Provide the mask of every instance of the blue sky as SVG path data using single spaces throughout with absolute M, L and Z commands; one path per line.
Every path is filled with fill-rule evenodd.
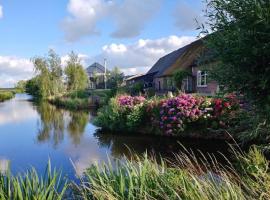
M 135 73 L 144 72 L 151 67 L 158 58 L 194 40 L 198 33 L 194 19 L 203 20 L 202 14 L 203 5 L 200 0 L 43 0 L 0 0 L 0 87 L 12 86 L 17 81 L 21 79 L 26 79 L 33 76 L 33 67 L 29 60 L 32 56 L 45 55 L 48 49 L 52 48 L 63 58 L 63 64 L 67 54 L 72 50 L 79 54 L 85 67 L 95 61 L 102 62 L 103 58 L 107 57 L 109 67 L 118 66 L 125 72 L 130 74 Z

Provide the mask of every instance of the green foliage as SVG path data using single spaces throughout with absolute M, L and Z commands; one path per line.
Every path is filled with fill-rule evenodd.
M 80 60 L 78 56 L 73 52 L 72 51 L 69 55 L 69 60 L 67 61 L 67 65 L 65 69 L 65 74 L 67 78 L 67 82 L 68 88 L 69 91 L 73 91 L 84 90 L 88 85 L 89 79 L 88 81 L 88 76 L 86 72 L 80 63 Z
M 121 108 L 118 103 L 116 98 L 112 98 L 107 106 L 102 107 L 98 112 L 97 117 L 96 117 L 94 122 L 97 126 L 104 127 L 107 129 L 115 131 L 120 130 L 118 131 L 122 131 L 126 128 L 125 123 L 125 116 L 122 112 Z
M 130 108 L 120 106 L 117 99 L 117 95 L 116 97 L 111 99 L 108 105 L 106 105 L 99 110 L 94 122 L 96 125 L 104 128 L 114 132 L 120 131 L 123 132 L 133 132 L 137 130 L 138 132 L 138 128 L 143 126 L 144 125 L 144 121 L 145 113 L 144 105 L 137 105 L 133 107 L 135 108 L 129 109 Z
M 124 74 L 120 71 L 120 68 L 116 67 L 114 67 L 110 72 L 109 76 L 108 77 L 108 86 L 113 89 L 116 89 L 120 87 L 123 82 L 124 78 Z
M 92 106 L 94 106 L 94 101 L 93 104 L 90 102 L 89 102 L 88 98 L 75 98 L 61 97 L 57 97 L 49 101 L 58 107 L 63 107 L 67 109 L 75 110 L 80 109 L 88 109 Z
M 52 50 L 50 50 L 48 54 L 48 57 L 37 57 L 33 58 L 33 62 L 35 71 L 38 74 L 35 78 L 35 83 L 31 82 L 31 86 L 35 85 L 31 89 L 38 87 L 38 94 L 35 90 L 32 94 L 37 94 L 39 97 L 44 98 L 48 98 L 61 93 L 64 91 L 63 83 L 62 78 L 62 73 L 61 60 L 59 56 Z
M 235 153 L 235 165 L 229 162 L 222 164 L 217 163 L 215 157 L 208 155 L 201 155 L 205 159 L 201 160 L 188 151 L 177 153 L 170 166 L 167 165 L 165 160 L 159 159 L 160 161 L 150 158 L 147 154 L 143 157 L 134 156 L 132 160 L 125 159 L 117 160 L 113 166 L 109 160 L 108 164 L 94 165 L 90 167 L 79 185 L 77 185 L 78 198 L 87 199 L 131 200 L 142 199 L 175 199 L 198 200 L 208 200 L 217 199 L 221 200 L 236 199 L 242 200 L 251 199 L 269 199 L 270 191 L 269 185 L 270 176 L 268 168 L 268 163 L 264 157 L 257 149 L 253 149 L 247 154 L 240 153 L 232 149 Z M 208 163 L 206 159 L 213 161 Z
M 0 91 L 0 102 L 2 102 L 13 98 L 15 94 L 14 92 L 10 91 Z
M 21 93 L 25 92 L 26 88 L 27 81 L 23 80 L 19 81 L 18 81 L 15 87 L 16 91 L 20 93 Z
M 205 40 L 207 47 L 210 51 L 207 58 L 213 61 L 217 61 L 210 75 L 222 85 L 223 85 L 226 90 L 233 91 L 239 91 L 247 95 L 250 99 L 263 106 L 267 104 L 269 105 L 270 93 L 270 7 L 270 2 L 263 0 L 234 0 L 230 1 L 224 0 L 206 0 L 208 7 L 206 11 L 206 15 L 208 19 L 207 26 L 208 30 L 203 27 L 203 33 L 214 32 L 207 36 Z
M 174 81 L 177 88 L 177 89 L 182 90 L 182 86 L 183 82 L 184 79 L 191 75 L 188 71 L 184 70 L 181 70 L 177 71 L 175 74 L 174 72 L 173 79 Z
M 131 88 L 130 89 L 130 93 L 132 94 L 136 94 L 137 95 L 141 93 L 142 91 L 143 93 L 143 90 L 144 86 L 142 82 L 138 82 L 138 83 L 133 84 Z
M 55 170 L 52 171 L 51 168 L 50 162 L 49 162 L 43 177 L 39 177 L 35 169 L 33 168 L 22 175 L 13 176 L 8 171 L 7 174 L 0 174 L 0 200 L 8 200 L 10 199 L 15 200 L 32 200 L 36 199 L 41 200 L 59 200 L 63 199 L 65 193 L 67 188 L 67 184 L 62 178 L 60 173 Z
M 39 82 L 37 77 L 35 77 L 31 79 L 26 82 L 26 84 L 25 89 L 26 93 L 33 95 L 35 97 L 39 97 L 40 95 L 40 87 Z

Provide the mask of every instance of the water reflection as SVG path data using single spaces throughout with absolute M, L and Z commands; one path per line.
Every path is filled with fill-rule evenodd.
M 0 104 L 0 171 L 6 171 L 10 160 L 11 164 L 12 173 L 23 172 L 31 166 L 35 167 L 39 173 L 43 173 L 45 169 L 48 159 L 50 158 L 53 166 L 62 169 L 63 173 L 73 179 L 75 174 L 80 175 L 92 164 L 96 162 L 100 163 L 106 161 L 108 157 L 121 159 L 123 155 L 131 158 L 130 149 L 135 153 L 141 155 L 146 151 L 167 157 L 172 156 L 172 153 L 180 150 L 178 141 L 174 138 L 140 135 L 119 135 L 94 133 L 98 130 L 91 122 L 92 117 L 92 113 L 77 111 L 72 112 L 57 108 L 45 102 L 39 104 L 35 104 L 28 99 L 32 98 L 28 95 L 17 95 L 14 99 Z M 227 150 L 227 146 L 223 143 L 214 141 L 188 140 L 181 139 L 181 143 L 189 148 L 202 150 L 204 152 L 215 152 L 219 151 L 223 152 Z M 75 167 L 74 171 L 73 163 Z
M 89 112 L 77 111 L 75 112 L 59 109 L 52 105 L 46 102 L 40 102 L 36 108 L 40 116 L 39 125 L 38 131 L 37 140 L 42 143 L 50 141 L 52 142 L 55 149 L 62 141 L 63 143 L 65 131 L 67 131 L 71 139 L 73 144 L 76 145 L 80 144 L 81 138 L 85 131 L 85 128 L 89 121 Z
M 7 173 L 9 169 L 9 165 L 10 161 L 6 159 L 2 158 L 4 159 L 0 159 L 0 172 L 3 174 Z
M 32 109 L 28 109 L 28 107 L 26 106 L 17 106 L 17 101 L 20 101 L 21 99 L 25 99 L 29 100 L 31 98 L 29 95 L 25 95 L 17 94 L 15 99 L 9 100 L 11 101 L 4 102 L 0 104 L 0 125 L 2 125 L 10 123 L 21 123 L 28 120 L 33 119 L 36 117 L 36 112 Z M 29 105 L 32 103 L 30 102 L 25 102 Z
M 94 134 L 98 141 L 99 146 L 110 149 L 110 153 L 112 157 L 120 159 L 124 156 L 131 158 L 135 153 L 138 155 L 143 155 L 146 151 L 150 154 L 157 157 L 161 156 L 164 158 L 173 158 L 175 153 L 181 151 L 192 150 L 198 156 L 202 154 L 199 152 L 213 154 L 222 162 L 224 161 L 223 156 L 219 154 L 228 155 L 228 144 L 222 141 L 194 139 L 190 140 L 190 139 L 175 138 L 158 136 L 140 135 L 126 135 L 104 134 L 98 131 Z

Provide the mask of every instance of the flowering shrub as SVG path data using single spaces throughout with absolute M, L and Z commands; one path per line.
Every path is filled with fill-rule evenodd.
M 180 131 L 184 131 L 186 123 L 194 122 L 195 121 L 199 119 L 202 115 L 203 114 L 201 110 L 200 111 L 200 106 L 202 102 L 201 99 L 188 94 L 182 94 L 176 97 L 163 100 L 160 102 L 159 125 L 162 130 L 168 135 L 180 132 Z
M 120 106 L 125 106 L 131 108 L 138 104 L 142 104 L 146 99 L 142 96 L 137 96 L 133 97 L 128 95 L 120 95 L 122 96 L 118 96 L 117 99 L 118 102 Z
M 229 112 L 229 111 L 236 110 L 239 108 L 239 103 L 235 95 L 234 94 L 230 94 L 226 96 L 224 97 L 226 98 L 219 98 L 213 99 L 213 108 L 214 116 L 217 117 L 218 117 Z
M 217 128 L 221 127 L 223 128 L 228 126 L 233 112 L 239 109 L 239 104 L 235 95 L 229 95 L 222 98 L 210 98 L 197 96 L 189 94 L 181 94 L 175 97 L 163 98 L 154 97 L 150 99 L 146 99 L 142 96 L 137 96 L 133 97 L 128 95 L 122 95 L 111 99 L 111 103 L 98 114 L 97 120 L 99 125 L 106 128 L 107 127 L 113 131 L 117 130 L 128 131 L 135 131 L 141 128 L 147 128 L 149 127 L 152 132 L 160 132 L 161 134 L 172 135 L 178 134 L 192 127 L 197 127 L 203 125 L 203 128 Z

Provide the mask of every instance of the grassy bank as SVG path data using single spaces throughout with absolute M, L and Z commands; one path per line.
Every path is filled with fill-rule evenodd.
M 11 99 L 15 96 L 16 92 L 11 90 L 1 90 L 0 88 L 0 102 L 1 102 Z
M 135 157 L 131 160 L 123 159 L 115 161 L 115 164 L 91 165 L 77 184 L 67 180 L 66 181 L 55 171 L 51 173 L 50 166 L 42 178 L 37 176 L 36 172 L 32 170 L 25 174 L 19 176 L 1 175 L 0 180 L 0 195 L 1 199 L 14 199 L 18 200 L 27 199 L 85 199 L 136 200 L 145 199 L 158 200 L 169 199 L 202 200 L 224 200 L 235 199 L 239 200 L 254 199 L 261 199 L 266 200 L 270 198 L 270 175 L 268 167 L 269 163 L 260 152 L 256 148 L 252 148 L 247 154 L 237 152 L 233 152 L 234 158 L 232 163 L 228 161 L 224 164 L 217 163 L 215 158 L 208 155 L 196 157 L 191 153 L 187 152 L 175 154 L 175 158 L 170 161 L 160 160 L 158 161 L 146 155 L 143 157 Z
M 49 102 L 59 107 L 60 107 L 73 110 L 77 110 L 79 109 L 84 110 L 88 110 L 93 108 L 97 108 L 107 104 L 111 96 L 111 91 L 109 90 L 92 90 L 90 91 L 84 90 L 82 91 L 78 91 L 67 93 L 63 95 L 57 97 L 53 97 L 49 99 Z

